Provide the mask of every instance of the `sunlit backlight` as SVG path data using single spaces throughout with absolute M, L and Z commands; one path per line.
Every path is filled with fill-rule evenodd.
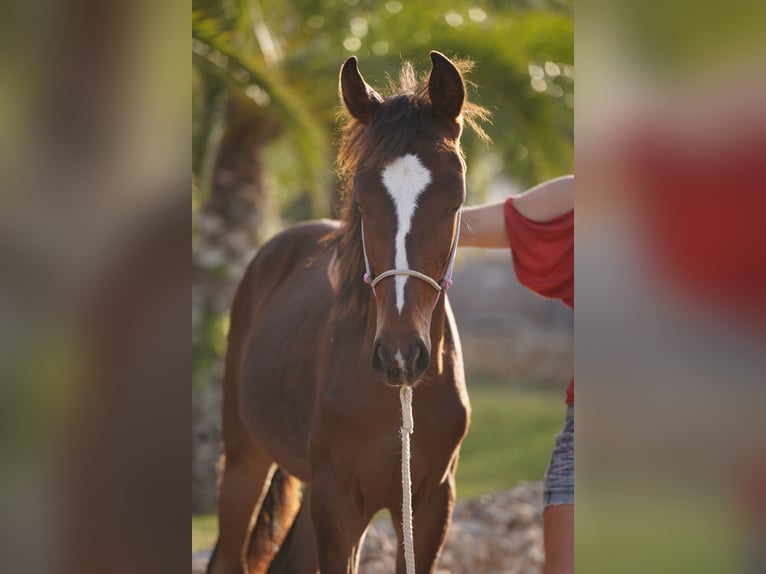
M 362 43 L 360 39 L 356 37 L 352 36 L 344 39 L 343 44 L 344 48 L 349 51 L 352 52 L 358 51 L 360 48 Z
M 392 14 L 396 14 L 402 11 L 403 7 L 402 3 L 396 0 L 391 0 L 385 4 L 385 8 L 388 12 Z
M 530 84 L 533 90 L 537 92 L 545 92 L 548 86 L 547 82 L 543 78 L 534 77 L 530 79 Z
M 479 23 L 483 22 L 487 19 L 487 15 L 485 11 L 478 7 L 470 8 L 468 14 L 470 19 L 475 22 Z
M 464 22 L 464 18 L 456 12 L 451 12 L 446 13 L 444 17 L 448 25 L 453 27 L 457 27 L 461 26 Z
M 360 17 L 358 17 L 351 20 L 350 25 L 351 31 L 353 35 L 359 37 L 365 37 L 368 33 L 368 29 L 367 20 Z
M 528 70 L 529 76 L 534 79 L 543 79 L 545 74 L 543 68 L 536 64 L 528 64 Z
M 547 61 L 544 66 L 545 72 L 548 75 L 552 77 L 556 77 L 560 75 L 561 71 L 559 66 L 555 62 Z
M 257 85 L 254 84 L 249 86 L 246 90 L 247 96 L 251 98 L 254 102 L 263 107 L 267 106 L 270 102 L 270 98 L 267 92 L 265 91 Z

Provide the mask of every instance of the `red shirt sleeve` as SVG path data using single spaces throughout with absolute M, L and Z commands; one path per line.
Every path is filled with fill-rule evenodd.
M 505 222 L 513 259 L 515 272 L 521 284 L 543 297 L 562 300 L 569 308 L 574 308 L 574 209 L 552 220 L 544 222 L 536 222 L 526 218 L 513 205 L 514 196 L 505 202 Z
M 506 230 L 510 244 L 515 273 L 520 283 L 538 295 L 548 298 L 561 300 L 567 306 L 574 309 L 574 209 L 554 219 L 543 222 L 535 222 L 523 216 L 516 208 L 513 202 L 515 198 L 510 196 L 505 204 L 504 210 Z M 574 404 L 574 383 L 573 378 L 567 390 L 567 404 Z

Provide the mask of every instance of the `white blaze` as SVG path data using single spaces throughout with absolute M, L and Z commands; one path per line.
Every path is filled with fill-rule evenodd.
M 397 349 L 397 352 L 395 356 L 395 359 L 399 367 L 404 371 L 405 369 L 405 362 L 400 349 Z
M 409 269 L 406 250 L 406 238 L 409 233 L 418 198 L 431 181 L 431 174 L 414 154 L 407 154 L 388 165 L 382 172 L 382 180 L 394 203 L 397 216 L 397 231 L 395 239 L 395 269 Z M 404 289 L 408 276 L 398 275 L 394 277 L 395 282 L 397 310 L 401 313 L 404 303 Z

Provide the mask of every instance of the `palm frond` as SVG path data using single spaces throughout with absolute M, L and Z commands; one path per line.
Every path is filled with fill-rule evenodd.
M 274 72 L 252 64 L 246 60 L 222 41 L 220 35 L 214 36 L 209 33 L 210 26 L 203 21 L 193 21 L 192 32 L 192 48 L 193 66 L 207 78 L 230 90 L 238 92 L 251 100 L 253 104 L 273 109 L 275 118 L 285 126 L 288 135 L 298 150 L 302 159 L 299 169 L 305 170 L 309 189 L 316 192 L 315 183 L 321 180 L 317 176 L 324 169 L 327 155 L 328 143 L 321 127 L 308 111 L 298 95 L 291 90 Z

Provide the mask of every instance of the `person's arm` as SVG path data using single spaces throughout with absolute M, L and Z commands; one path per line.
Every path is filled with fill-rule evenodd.
M 574 175 L 569 175 L 543 182 L 514 199 L 514 206 L 525 217 L 533 221 L 542 222 L 556 218 L 573 209 L 574 205 Z M 505 224 L 504 210 L 505 200 L 495 203 L 463 208 L 460 241 L 461 246 L 488 248 L 508 248 L 509 244 Z

